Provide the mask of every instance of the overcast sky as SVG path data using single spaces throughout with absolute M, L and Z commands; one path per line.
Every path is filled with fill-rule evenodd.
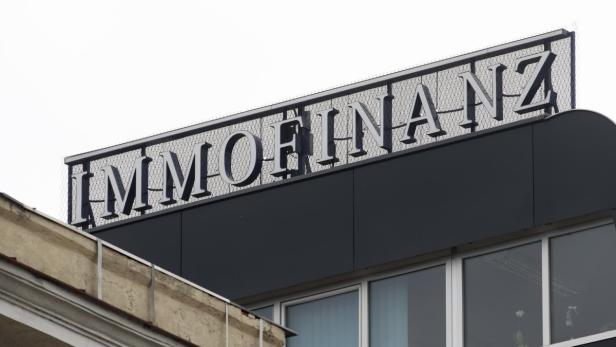
M 66 172 L 62 160 L 66 156 L 116 144 L 295 97 L 560 28 L 577 31 L 577 67 L 578 107 L 596 110 L 609 116 L 616 117 L 614 84 L 616 80 L 616 27 L 611 2 L 551 1 L 348 1 L 188 1 L 120 0 L 90 1 L 0 0 L 0 190 L 57 218 L 65 219 Z

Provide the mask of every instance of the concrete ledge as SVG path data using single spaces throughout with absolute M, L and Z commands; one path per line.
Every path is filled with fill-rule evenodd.
M 217 346 L 252 346 L 273 347 L 284 346 L 286 336 L 293 333 L 264 319 L 257 317 L 230 301 L 94 237 L 39 213 L 4 194 L 0 194 L 0 256 L 17 266 L 30 272 L 36 277 L 72 290 L 84 299 L 102 308 L 112 308 L 128 318 L 141 323 L 146 329 L 169 336 L 182 345 Z

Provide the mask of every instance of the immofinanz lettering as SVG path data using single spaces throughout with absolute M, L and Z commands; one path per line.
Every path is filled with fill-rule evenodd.
M 419 148 L 452 139 L 568 109 L 572 107 L 571 50 L 551 47 L 559 38 L 533 42 L 523 42 L 469 55 L 391 75 L 364 84 L 326 92 L 280 105 L 277 117 L 266 111 L 260 110 L 232 120 L 221 126 L 204 124 L 199 130 L 205 135 L 189 144 L 182 143 L 183 156 L 178 153 L 180 133 L 136 147 L 142 152 L 119 165 L 113 163 L 113 155 L 128 149 L 117 150 L 109 156 L 109 163 L 93 169 L 92 164 L 105 154 L 66 159 L 71 166 L 71 223 L 85 228 L 107 223 L 121 217 L 158 211 L 182 203 L 203 200 L 235 191 L 221 186 L 251 187 L 332 168 L 341 165 L 356 164 L 366 159 Z M 219 135 L 212 139 L 207 138 L 208 131 Z M 255 122 L 261 123 L 257 132 L 253 126 Z M 186 137 L 195 134 L 192 130 L 186 132 Z M 216 184 L 216 192 L 209 188 Z M 165 146 L 153 146 L 158 142 Z M 568 90 L 557 90 L 563 86 Z

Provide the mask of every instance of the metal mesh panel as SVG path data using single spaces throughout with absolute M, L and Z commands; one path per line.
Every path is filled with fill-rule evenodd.
M 208 151 L 209 155 L 207 162 L 207 178 L 208 176 L 207 189 L 212 194 L 208 197 L 214 197 L 223 195 L 229 192 L 229 187 L 223 180 L 220 175 L 218 156 L 220 155 L 223 140 L 230 134 L 229 128 L 219 128 L 205 133 L 204 140 L 211 145 Z
M 347 118 L 347 123 L 348 129 L 347 133 L 348 141 L 348 150 L 347 154 L 349 163 L 355 162 L 378 156 L 384 155 L 390 153 L 385 149 L 379 147 L 377 143 L 368 130 L 366 124 L 362 125 L 363 137 L 363 147 L 365 154 L 358 156 L 353 156 L 349 154 L 353 151 L 352 141 L 354 116 L 351 109 L 347 106 L 345 112 Z M 381 104 L 377 98 L 387 94 L 387 86 L 385 85 L 348 95 L 346 99 L 347 105 L 356 102 L 360 102 L 364 105 L 371 115 L 378 128 L 382 130 L 383 125 L 379 123 Z
M 332 107 L 340 112 L 334 117 L 334 140 L 336 157 L 340 160 L 332 164 L 332 167 L 343 165 L 348 163 L 348 154 L 350 146 L 351 136 L 350 138 L 351 131 L 348 113 L 348 100 L 347 96 L 332 98 Z
M 90 183 L 90 205 L 94 219 L 94 223 L 98 226 L 114 221 L 126 219 L 141 215 L 142 213 L 132 210 L 128 216 L 120 212 L 117 218 L 110 220 L 106 220 L 100 217 L 104 214 L 105 208 L 104 203 L 106 188 L 105 176 L 101 170 L 105 167 L 111 165 L 115 166 L 119 171 L 124 187 L 128 187 L 130 177 L 133 172 L 135 160 L 141 157 L 141 150 L 134 150 L 95 160 L 90 162 L 89 172 L 93 174 L 89 181 Z M 119 204 L 116 200 L 116 211 L 120 210 Z M 150 198 L 150 202 L 155 201 Z
M 274 168 L 274 143 L 271 141 L 262 141 L 263 149 L 263 157 L 262 172 L 260 176 L 260 183 L 265 184 L 282 180 L 282 177 L 276 177 L 270 174 Z M 274 129 L 272 124 L 283 120 L 283 113 L 279 113 L 261 118 L 261 139 L 270 139 L 274 138 Z
M 405 137 L 406 123 L 411 113 L 411 108 L 412 98 L 417 85 L 422 82 L 420 77 L 416 77 L 397 82 L 392 84 L 391 88 L 393 96 L 392 103 L 392 135 L 393 139 L 392 143 L 393 151 L 396 152 L 410 147 L 399 140 Z M 423 143 L 422 138 L 422 131 L 423 127 L 418 127 L 416 138 L 420 139 L 415 145 L 419 143 Z
M 139 216 L 143 212 L 131 211 L 128 216 L 118 211 L 118 217 L 110 220 L 102 219 L 106 189 L 105 177 L 101 171 L 104 166 L 112 165 L 118 168 L 124 186 L 128 189 L 129 179 L 135 168 L 135 161 L 143 154 L 153 159 L 149 166 L 148 201 L 152 208 L 144 213 L 150 213 L 163 210 L 170 206 L 160 204 L 163 194 L 164 165 L 160 153 L 166 151 L 173 151 L 177 157 L 185 178 L 195 144 L 204 143 L 211 144 L 207 150 L 207 188 L 209 195 L 197 198 L 190 196 L 187 201 L 179 199 L 177 188 L 174 188 L 175 206 L 221 196 L 235 191 L 264 185 L 298 175 L 315 172 L 388 154 L 388 150 L 380 148 L 364 123 L 363 128 L 363 156 L 351 156 L 353 116 L 349 104 L 359 101 L 372 116 L 380 130 L 383 126 L 379 121 L 381 109 L 379 98 L 390 90 L 391 100 L 391 153 L 414 148 L 542 115 L 546 110 L 539 110 L 522 114 L 514 112 L 515 103 L 536 66 L 532 64 L 521 74 L 516 71 L 516 63 L 519 58 L 550 49 L 556 56 L 551 68 L 548 83 L 556 94 L 557 108 L 552 112 L 562 112 L 573 107 L 573 66 L 570 37 L 544 41 L 533 41 L 533 46 L 479 59 L 471 59 L 441 68 L 434 68 L 424 73 L 418 72 L 383 81 L 378 87 L 355 88 L 352 93 L 314 102 L 307 100 L 285 107 L 285 112 L 269 113 L 266 109 L 263 114 L 249 119 L 236 119 L 228 126 L 209 128 L 205 127 L 197 133 L 144 144 L 144 148 L 133 149 L 93 160 L 70 164 L 73 175 L 82 172 L 85 166 L 93 176 L 89 181 L 89 200 L 95 226 Z M 248 131 L 261 139 L 263 150 L 263 160 L 261 172 L 254 182 L 245 187 L 235 187 L 224 182 L 219 175 L 218 160 L 223 140 L 234 131 Z M 459 75 L 464 72 L 473 71 L 489 95 L 494 87 L 489 67 L 497 63 L 507 66 L 503 73 L 503 120 L 494 119 L 486 106 L 475 96 L 475 118 L 477 125 L 473 128 L 459 126 L 465 120 L 464 107 L 464 84 Z M 304 128 L 302 132 L 304 151 L 300 156 L 294 154 L 288 155 L 288 168 L 294 170 L 294 174 L 283 177 L 272 177 L 274 152 L 274 130 L 272 123 L 298 116 L 302 118 Z M 416 142 L 403 144 L 407 123 L 411 114 L 411 108 L 417 87 L 421 83 L 427 87 L 429 95 L 434 103 L 439 124 L 444 133 L 436 137 L 428 135 L 428 124 L 418 125 L 414 135 Z M 334 117 L 332 130 L 337 162 L 325 164 L 317 163 L 322 155 L 322 119 L 316 113 L 333 107 L 339 112 Z M 231 168 L 234 175 L 242 175 L 247 171 L 249 162 L 248 140 L 242 139 L 234 146 Z M 71 181 L 69 203 L 75 209 L 76 199 L 74 181 Z M 545 95 L 546 88 L 543 82 L 532 102 L 540 101 Z M 419 116 L 426 115 L 423 108 Z
M 237 142 L 232 151 L 231 171 L 235 177 L 244 175 L 249 169 L 249 160 L 250 146 L 246 138 L 243 138 Z M 255 119 L 250 121 L 231 125 L 229 128 L 230 134 L 239 131 L 246 131 L 261 138 L 261 123 L 260 119 Z M 230 192 L 256 186 L 261 184 L 261 180 L 257 178 L 249 185 L 241 187 L 237 187 L 232 185 L 228 185 Z
M 561 40 L 553 41 L 550 46 L 550 49 L 556 56 L 553 66 L 551 77 L 552 85 L 553 90 L 557 92 L 557 101 L 558 109 L 556 112 L 564 111 L 574 107 L 574 100 L 572 100 L 573 93 L 572 92 L 571 77 L 573 73 L 572 68 L 571 44 L 572 38 L 566 38 Z
M 73 178 L 69 176 L 69 181 L 67 182 L 69 185 L 67 188 L 68 192 L 68 196 L 67 203 L 68 203 L 67 210 L 67 221 L 70 222 L 76 210 L 77 206 L 77 197 L 76 192 L 72 191 L 75 183 Z M 69 165 L 69 169 L 68 171 L 70 175 L 72 175 L 83 172 L 83 165 L 79 164 L 75 165 Z
M 436 107 L 441 126 L 445 133 L 444 138 L 449 138 L 467 134 L 471 131 L 471 129 L 460 126 L 465 119 L 463 108 L 464 106 L 464 88 L 463 81 L 459 76 L 462 72 L 470 71 L 470 64 L 465 64 L 437 72 L 437 84 Z
M 485 87 L 488 92 L 493 90 L 492 75 L 488 68 L 497 63 L 502 63 L 507 67 L 503 72 L 503 121 L 494 119 L 489 113 L 484 105 L 476 108 L 476 120 L 478 124 L 475 130 L 478 131 L 533 117 L 544 113 L 540 110 L 521 115 L 514 112 L 515 104 L 525 83 L 529 80 L 529 76 L 534 69 L 528 67 L 523 75 L 516 72 L 515 64 L 517 59 L 526 56 L 544 51 L 543 45 L 515 51 L 511 53 L 500 55 L 477 61 L 475 64 L 476 75 Z M 544 95 L 543 87 L 541 87 L 532 101 L 536 101 Z
M 285 177 L 291 177 L 303 174 L 303 170 L 302 161 L 304 158 L 300 157 L 297 153 L 292 153 L 287 156 L 287 167 L 290 173 Z M 293 108 L 285 111 L 285 119 L 289 119 L 294 118 L 300 116 L 298 108 Z
M 322 149 L 323 151 L 322 141 L 324 135 L 322 131 L 322 121 L 321 117 L 317 115 L 317 112 L 331 108 L 332 104 L 331 100 L 326 100 L 328 101 L 307 105 L 303 107 L 302 117 L 304 122 L 304 126 L 307 130 L 308 134 L 308 138 L 306 142 L 307 148 L 306 154 L 305 169 L 305 173 L 317 172 L 331 167 L 331 164 L 322 164 L 317 162 L 322 156 Z M 334 119 L 341 116 L 339 113 Z
M 162 210 L 167 207 L 156 202 L 163 200 L 163 181 L 164 169 L 160 154 L 165 151 L 170 151 L 176 154 L 185 178 L 188 174 L 189 162 L 196 144 L 206 143 L 210 144 L 206 152 L 207 156 L 206 163 L 207 165 L 206 174 L 208 178 L 206 182 L 206 188 L 210 193 L 209 197 L 222 195 L 229 192 L 229 188 L 227 184 L 223 182 L 219 175 L 218 166 L 218 157 L 220 150 L 220 145 L 229 132 L 229 128 L 221 128 L 185 137 L 169 142 L 152 145 L 146 148 L 146 155 L 154 159 L 150 164 L 149 185 L 149 193 L 152 206 L 152 212 Z M 174 186 L 174 195 L 178 206 L 201 199 L 192 196 L 186 201 L 179 199 L 177 190 Z
M 417 87 L 421 83 L 428 87 L 429 95 L 433 100 L 438 112 L 437 99 L 438 83 L 437 72 L 429 75 L 409 79 L 398 82 L 392 84 L 392 92 L 394 96 L 392 105 L 393 107 L 392 122 L 394 129 L 393 133 L 394 137 L 393 144 L 395 151 L 398 151 L 418 147 L 437 142 L 451 136 L 447 130 L 457 127 L 457 122 L 452 122 L 453 118 L 447 113 L 439 114 L 437 111 L 437 117 L 442 128 L 446 133 L 437 137 L 428 135 L 430 131 L 428 124 L 418 125 L 415 130 L 414 137 L 417 141 L 409 143 L 405 143 L 400 140 L 406 136 L 407 124 L 412 114 L 411 110 Z M 426 115 L 425 108 L 422 108 L 419 114 L 422 117 Z

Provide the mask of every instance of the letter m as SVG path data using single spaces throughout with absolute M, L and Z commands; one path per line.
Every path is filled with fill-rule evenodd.
M 210 144 L 202 143 L 194 146 L 188 167 L 188 171 L 185 177 L 183 173 L 176 154 L 170 151 L 161 152 L 160 156 L 163 158 L 163 197 L 159 203 L 166 205 L 172 204 L 176 202 L 174 198 L 174 186 L 181 200 L 188 201 L 191 195 L 194 197 L 200 197 L 210 195 L 206 188 L 207 170 L 207 150 Z
M 130 177 L 127 189 L 122 182 L 121 176 L 117 167 L 111 165 L 105 166 L 102 170 L 105 175 L 106 190 L 104 204 L 105 211 L 101 218 L 110 219 L 117 217 L 116 208 L 116 202 L 119 203 L 120 210 L 124 215 L 129 215 L 133 209 L 137 211 L 143 211 L 152 207 L 148 204 L 147 188 L 148 182 L 148 165 L 152 158 L 145 156 L 136 159 L 134 163 L 134 169 Z

